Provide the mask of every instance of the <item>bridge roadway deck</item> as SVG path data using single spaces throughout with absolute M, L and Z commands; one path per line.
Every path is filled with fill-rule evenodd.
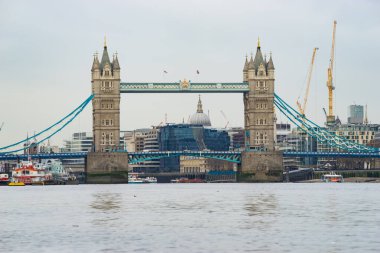
M 124 83 L 120 83 L 120 93 L 243 93 L 249 91 L 248 84 L 247 82 L 225 83 L 193 83 L 186 81 L 181 81 L 177 83 Z

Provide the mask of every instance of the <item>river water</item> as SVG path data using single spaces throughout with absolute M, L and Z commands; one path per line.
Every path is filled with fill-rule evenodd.
M 165 184 L 143 185 L 97 185 L 0 187 L 1 218 L 0 231 L 0 252 L 380 252 L 380 184 L 291 184 L 279 183 L 277 184 Z

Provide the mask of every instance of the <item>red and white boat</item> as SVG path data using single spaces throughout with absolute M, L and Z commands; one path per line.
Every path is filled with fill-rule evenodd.
M 8 184 L 10 181 L 8 174 L 4 173 L 5 174 L 0 174 L 0 186 L 3 185 L 8 185 Z
M 330 172 L 330 173 L 322 175 L 321 180 L 324 182 L 335 182 L 340 183 L 344 182 L 343 176 L 341 175 L 339 175 L 334 172 Z
M 45 181 L 51 179 L 52 175 L 46 173 L 44 168 L 38 164 L 34 165 L 31 161 L 27 161 L 25 162 L 23 161 L 12 172 L 12 180 L 15 182 L 21 182 L 27 185 L 34 184 L 44 184 Z

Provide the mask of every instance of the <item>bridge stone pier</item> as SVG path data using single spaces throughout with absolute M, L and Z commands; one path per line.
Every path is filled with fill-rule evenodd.
M 248 91 L 243 94 L 244 108 L 245 140 L 246 147 L 242 155 L 241 169 L 239 180 L 251 182 L 271 182 L 282 181 L 283 161 L 282 153 L 275 150 L 275 138 L 276 120 L 274 110 L 274 82 L 275 78 L 274 73 L 275 70 L 271 54 L 268 61 L 263 57 L 260 45 L 260 41 L 258 42 L 257 50 L 254 59 L 252 54 L 250 60 L 246 59 L 243 71 L 243 80 L 248 83 Z
M 98 152 L 92 152 L 88 154 L 86 161 L 86 183 L 105 184 L 128 183 L 128 156 L 126 153 L 106 152 L 108 153 Z

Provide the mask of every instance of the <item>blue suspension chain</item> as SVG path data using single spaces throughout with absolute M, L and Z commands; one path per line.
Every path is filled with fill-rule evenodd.
M 352 151 L 359 151 L 379 152 L 378 149 L 363 145 L 349 141 L 343 137 L 333 134 L 323 129 L 315 123 L 305 117 L 295 110 L 288 104 L 278 96 L 275 93 L 276 103 L 277 107 L 281 106 L 287 112 L 295 119 L 299 122 L 310 131 L 310 130 L 315 133 L 318 140 L 323 142 L 327 142 L 330 145 L 335 146 L 342 149 Z M 289 119 L 289 115 L 279 108 L 283 114 L 285 114 Z M 329 143 L 329 140 L 325 139 L 328 138 L 334 143 Z M 305 122 L 299 118 L 304 118 L 306 122 Z M 308 122 L 314 126 L 310 126 L 307 122 Z M 317 132 L 313 129 L 315 128 L 318 130 Z M 308 134 L 313 136 L 310 132 Z M 321 136 L 326 140 L 320 138 Z M 346 146 L 342 146 L 343 143 Z M 293 123 L 295 121 L 291 120 Z M 299 126 L 298 124 L 295 125 Z
M 274 101 L 274 102 L 276 106 L 290 121 L 307 134 L 313 138 L 316 138 L 319 142 L 328 144 L 328 140 L 321 138 L 321 137 L 314 129 L 314 128 L 307 127 L 304 125 L 300 125 L 293 119 L 298 117 L 295 117 L 285 107 L 278 102 L 276 101 Z M 344 147 L 340 146 L 332 145 L 343 149 L 345 149 Z M 293 117 L 290 117 L 286 112 L 288 111 Z M 298 119 L 296 120 L 299 122 L 300 122 Z M 312 132 L 309 131 L 311 130 Z
M 337 147 L 345 150 L 354 151 L 353 148 L 357 149 L 359 150 L 358 151 L 362 151 L 362 149 L 368 150 L 372 150 L 369 147 L 358 144 L 352 148 L 352 147 L 343 146 L 337 143 L 339 140 L 343 142 L 347 145 L 350 144 L 353 146 L 352 144 L 357 144 L 355 143 L 350 142 L 343 138 L 338 138 L 339 136 L 334 135 L 320 128 L 318 125 L 314 124 L 316 126 L 309 126 L 306 122 L 298 120 L 300 115 L 297 111 L 296 113 L 299 115 L 295 116 L 291 111 L 289 111 L 288 107 L 294 111 L 294 109 L 292 108 L 281 99 L 279 100 L 282 102 L 276 102 L 280 104 L 276 105 L 279 106 L 279 105 L 283 108 L 294 118 L 309 130 L 312 130 L 315 134 L 315 135 L 308 133 L 309 135 L 316 136 L 319 141 L 322 142 L 326 143 L 331 146 Z M 334 140 L 330 140 L 330 144 L 329 142 L 324 134 L 330 135 L 328 136 L 332 138 Z M 313 129 L 317 127 L 317 132 Z M 321 139 L 321 135 L 323 138 L 325 139 Z M 288 117 L 289 119 L 288 115 L 284 114 Z M 285 103 L 286 105 L 283 104 Z M 336 142 L 331 142 L 334 141 Z
M 92 99 L 93 99 L 94 95 L 92 95 L 86 99 L 82 104 L 69 114 L 59 121 L 53 125 L 44 130 L 39 133 L 34 135 L 31 137 L 24 140 L 8 146 L 0 148 L 0 150 L 7 149 L 7 148 L 15 146 L 29 140 L 46 132 L 55 126 L 62 122 L 69 117 L 74 114 L 67 122 L 54 132 L 45 138 L 34 144 L 37 145 L 46 140 L 50 138 L 59 132 L 70 123 L 79 115 Z M 30 146 L 26 146 L 26 147 L 15 150 L 5 152 L 1 153 L 0 154 L 5 154 L 17 152 L 30 148 Z
M 299 116 L 303 117 L 303 115 L 301 115 L 297 112 L 295 111 L 298 115 L 296 116 L 290 111 L 289 111 L 288 107 L 294 111 L 295 110 L 289 106 L 289 105 L 277 96 L 279 98 L 280 102 L 279 104 L 294 118 L 295 118 L 304 126 L 309 130 L 312 130 L 316 135 L 318 140 L 323 142 L 327 142 L 328 145 L 337 147 L 346 150 L 354 151 L 352 149 L 354 148 L 360 150 L 358 151 L 362 151 L 362 149 L 368 150 L 372 150 L 372 149 L 366 146 L 358 144 L 348 141 L 344 138 L 334 135 L 329 132 L 322 129 L 319 126 L 312 122 L 314 126 L 309 126 L 306 122 L 302 121 L 299 120 Z M 330 140 L 322 139 L 320 137 L 322 133 L 322 138 L 326 138 L 325 134 L 329 135 L 330 138 L 334 139 L 329 141 L 336 141 L 333 143 L 329 143 L 328 141 Z M 342 142 L 347 146 L 343 146 L 338 143 L 338 141 Z M 317 132 L 313 129 L 317 127 Z M 347 147 L 350 143 L 352 147 Z M 306 120 L 311 121 L 305 118 Z M 309 135 L 312 133 L 308 133 Z
M 92 99 L 94 95 L 90 95 L 83 103 L 76 108 L 70 113 L 66 116 L 51 126 L 32 136 L 18 142 L 4 147 L 1 147 L 0 150 L 8 149 L 9 148 L 20 144 L 30 140 L 48 131 L 68 118 L 81 108 L 82 108 L 83 105 L 87 105 Z

